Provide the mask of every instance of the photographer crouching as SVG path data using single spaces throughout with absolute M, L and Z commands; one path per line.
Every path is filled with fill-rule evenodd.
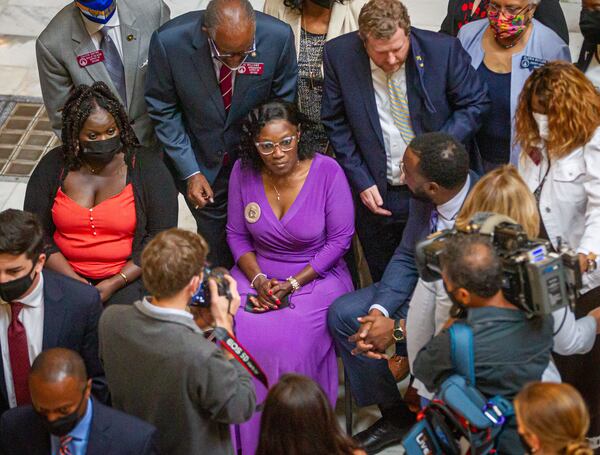
M 468 309 L 465 322 L 472 328 L 473 336 L 475 377 L 478 390 L 487 398 L 499 396 L 511 401 L 526 383 L 540 380 L 549 363 L 553 342 L 553 321 L 550 315 L 531 316 L 507 300 L 502 293 L 503 273 L 502 264 L 489 237 L 477 234 L 458 234 L 448 240 L 441 261 L 444 286 L 454 305 L 461 309 Z M 418 354 L 413 365 L 414 375 L 431 391 L 437 391 L 442 383 L 456 371 L 452 358 L 451 336 L 448 329 L 453 322 L 451 318 L 443 330 L 430 341 Z M 515 420 L 513 415 L 507 421 L 497 441 L 498 454 L 515 454 L 524 452 L 517 433 Z
M 215 328 L 215 333 L 233 334 L 233 317 L 239 308 L 240 300 L 235 281 L 228 275 L 216 275 L 204 267 L 209 246 L 198 234 L 178 229 L 170 229 L 159 234 L 146 246 L 142 254 L 142 276 L 145 287 L 152 294 L 131 306 L 113 306 L 106 309 L 100 320 L 100 354 L 104 364 L 114 407 L 151 423 L 158 428 L 160 453 L 174 455 L 185 455 L 197 453 L 216 455 L 233 453 L 228 425 L 247 421 L 254 413 L 256 397 L 251 377 L 227 349 L 226 343 L 217 345 L 207 339 L 194 319 Z M 205 302 L 202 309 L 195 307 L 194 315 L 189 311 L 190 303 Z

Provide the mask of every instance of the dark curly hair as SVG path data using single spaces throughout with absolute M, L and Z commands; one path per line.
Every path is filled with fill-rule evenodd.
M 79 142 L 79 134 L 85 122 L 93 110 L 99 107 L 110 113 L 114 118 L 119 129 L 121 138 L 125 151 L 125 161 L 131 168 L 135 149 L 140 145 L 130 123 L 126 110 L 105 82 L 99 81 L 90 86 L 83 84 L 76 87 L 71 93 L 62 110 L 62 128 L 61 137 L 63 144 L 63 150 L 65 166 L 70 170 L 77 170 L 83 165 L 77 154 L 77 149 Z
M 285 120 L 297 127 L 300 132 L 307 130 L 314 126 L 314 122 L 310 121 L 294 104 L 278 99 L 274 100 L 268 101 L 253 109 L 248 115 L 243 123 L 239 155 L 243 166 L 253 168 L 259 171 L 263 166 L 263 162 L 255 146 L 255 142 L 262 129 L 267 123 L 277 120 Z M 298 144 L 298 156 L 299 160 L 303 160 L 312 158 L 319 147 L 318 143 L 308 135 L 302 135 Z
M 284 0 L 284 5 L 289 8 L 293 10 L 302 11 L 303 6 L 307 0 Z M 338 2 L 336 3 L 344 4 L 344 0 L 332 0 L 332 4 Z

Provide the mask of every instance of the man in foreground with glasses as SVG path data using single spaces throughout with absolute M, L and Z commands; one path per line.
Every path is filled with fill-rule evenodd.
M 297 65 L 293 33 L 290 27 L 277 19 L 254 11 L 248 0 L 211 0 L 206 10 L 191 12 L 168 22 L 153 35 L 150 47 L 146 95 L 150 115 L 156 122 L 156 133 L 163 145 L 174 177 L 197 222 L 198 230 L 209 243 L 211 253 L 209 261 L 229 268 L 233 263 L 225 238 L 228 181 L 239 143 L 242 119 L 255 106 L 274 97 L 293 101 L 296 93 Z

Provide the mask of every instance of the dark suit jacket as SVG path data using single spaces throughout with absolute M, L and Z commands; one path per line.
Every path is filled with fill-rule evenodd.
M 387 191 L 386 168 L 386 155 L 372 81 L 370 61 L 358 32 L 354 32 L 339 37 L 326 43 L 324 51 L 324 66 L 325 76 L 321 115 L 322 120 L 338 160 L 344 169 L 354 191 L 358 193 L 376 184 L 384 199 Z M 470 58 L 457 39 L 442 34 L 411 28 L 410 39 L 411 49 L 406 62 L 407 94 L 412 125 L 416 135 L 427 132 L 442 131 L 446 132 L 468 145 L 480 127 L 481 117 L 490 107 L 487 88 L 470 65 Z M 477 169 L 480 159 L 472 154 L 471 168 Z
M 85 363 L 88 375 L 93 381 L 93 391 L 96 397 L 105 402 L 108 402 L 108 392 L 103 369 L 99 359 L 98 348 L 98 324 L 102 308 L 100 297 L 95 288 L 46 269 L 43 271 L 44 287 L 44 323 L 42 349 L 44 350 L 56 347 L 68 348 L 78 352 L 82 357 Z M 0 368 L 0 414 L 9 409 L 3 368 Z
M 157 432 L 154 426 L 137 418 L 105 406 L 94 399 L 93 406 L 93 412 L 86 455 L 154 455 L 159 453 L 156 444 Z M 0 454 L 7 455 L 49 455 L 51 447 L 50 437 L 41 420 L 31 406 L 21 406 L 4 413 L 0 419 Z
M 202 29 L 204 11 L 194 11 L 171 20 L 154 33 L 150 44 L 148 73 L 146 80 L 146 98 L 150 116 L 155 122 L 155 130 L 168 155 L 172 160 L 179 178 L 183 179 L 198 171 L 202 172 L 211 184 L 220 170 L 225 152 L 231 154 L 230 159 L 234 160 L 239 144 L 242 121 L 251 109 L 263 102 L 273 98 L 283 98 L 292 102 L 296 96 L 297 64 L 293 32 L 290 26 L 272 17 L 256 12 L 256 55 L 247 57 L 246 62 L 259 62 L 264 64 L 263 73 L 259 75 L 237 74 L 235 78 L 232 104 L 228 115 L 225 111 L 206 34 Z
M 425 239 L 431 233 L 430 220 L 434 204 L 411 198 L 409 208 L 409 215 L 407 224 L 404 230 L 401 242 L 395 251 L 385 270 L 383 277 L 377 286 L 377 291 L 371 305 L 380 305 L 386 309 L 391 317 L 395 315 L 405 320 L 408 309 L 408 304 L 411 298 L 419 276 L 415 261 L 415 247 L 418 242 Z M 479 177 L 471 170 L 469 192 L 473 188 Z

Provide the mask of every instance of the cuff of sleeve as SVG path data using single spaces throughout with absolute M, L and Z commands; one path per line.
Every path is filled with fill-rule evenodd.
M 376 309 L 383 313 L 385 317 L 389 318 L 390 317 L 388 311 L 382 306 L 377 304 L 373 304 L 369 309 L 369 312 L 374 309 Z
M 182 180 L 186 180 L 193 176 L 201 173 L 200 171 L 196 171 L 192 173 L 183 178 Z

